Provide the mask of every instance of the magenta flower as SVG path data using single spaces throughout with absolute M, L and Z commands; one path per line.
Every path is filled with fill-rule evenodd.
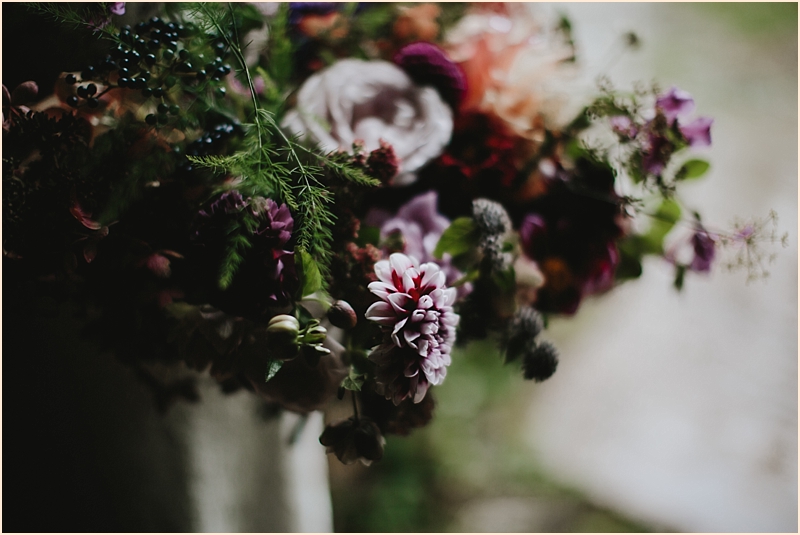
M 673 86 L 668 92 L 657 97 L 656 105 L 663 113 L 670 123 L 674 121 L 678 116 L 693 111 L 695 104 L 690 94 Z
M 394 63 L 401 67 L 420 86 L 431 85 L 437 89 L 445 102 L 457 109 L 466 92 L 466 79 L 459 67 L 439 48 L 431 43 L 423 42 L 417 42 L 403 47 L 394 56 Z
M 375 272 L 379 280 L 369 284 L 370 291 L 381 299 L 368 308 L 366 318 L 376 322 L 384 328 L 385 342 L 371 354 L 370 358 L 377 363 L 376 379 L 386 398 L 392 400 L 395 406 L 408 397 L 417 403 L 423 399 L 430 385 L 442 384 L 446 374 L 446 368 L 451 363 L 450 352 L 455 340 L 455 328 L 460 318 L 451 308 L 456 296 L 455 288 L 445 288 L 445 275 L 435 263 L 424 263 L 419 265 L 415 258 L 397 252 L 388 259 L 375 263 Z
M 126 2 L 113 2 L 108 4 L 109 12 L 115 15 L 124 15 L 126 11 Z
M 679 129 L 691 147 L 707 146 L 711 146 L 711 138 L 710 129 L 714 119 L 707 117 L 700 117 L 685 126 L 679 124 Z

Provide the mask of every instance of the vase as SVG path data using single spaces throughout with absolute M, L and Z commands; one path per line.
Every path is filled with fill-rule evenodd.
M 199 401 L 176 400 L 165 412 L 159 411 L 152 392 L 133 371 L 86 336 L 76 306 L 39 299 L 34 303 L 4 298 L 3 378 L 3 530 L 21 532 L 328 532 L 333 530 L 326 454 L 318 439 L 324 426 L 321 412 L 303 416 L 276 409 L 245 389 L 227 395 L 207 376 L 198 377 Z

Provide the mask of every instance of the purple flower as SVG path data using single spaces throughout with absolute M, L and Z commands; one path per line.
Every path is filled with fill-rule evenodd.
M 219 298 L 215 305 L 229 312 L 240 315 L 251 316 L 260 314 L 270 306 L 287 302 L 298 284 L 293 251 L 285 249 L 291 239 L 294 221 L 287 206 L 262 197 L 245 198 L 235 189 L 222 194 L 199 213 L 195 225 L 194 240 L 198 257 L 192 264 L 202 267 L 204 284 L 216 286 L 219 275 L 219 265 L 229 247 L 229 236 L 231 225 L 237 223 L 244 228 L 251 228 L 244 223 L 244 217 L 254 217 L 257 223 L 247 237 L 251 246 L 246 250 L 243 264 L 238 268 L 231 285 Z
M 679 129 L 688 142 L 691 147 L 707 146 L 711 146 L 711 140 L 710 129 L 714 119 L 707 117 L 699 117 L 685 126 L 679 124 Z
M 715 249 L 716 243 L 714 237 L 706 231 L 703 227 L 699 227 L 692 237 L 691 241 L 694 251 L 694 257 L 689 267 L 692 271 L 699 272 L 710 272 L 712 262 L 715 256 Z
M 255 235 L 270 240 L 277 247 L 283 247 L 291 238 L 294 221 L 287 205 L 283 204 L 279 205 L 271 199 L 259 198 L 251 200 L 251 209 L 253 214 L 257 216 L 261 215 L 265 215 L 264 222 L 258 229 L 254 231 Z
M 375 211 L 371 212 L 368 216 L 370 223 L 379 226 L 381 238 L 385 239 L 395 233 L 399 233 L 403 240 L 403 247 L 402 252 L 423 262 L 434 262 L 438 264 L 445 276 L 445 284 L 451 285 L 463 276 L 462 272 L 452 265 L 449 254 L 440 260 L 433 257 L 433 252 L 442 234 L 450 224 L 449 220 L 437 211 L 438 194 L 435 190 L 414 197 L 400 208 L 393 218 Z M 457 289 L 459 299 L 465 297 L 471 290 L 471 285 L 465 284 Z
M 365 317 L 383 326 L 385 336 L 383 344 L 369 356 L 377 364 L 376 379 L 386 398 L 391 399 L 395 405 L 410 397 L 416 404 L 423 399 L 430 385 L 442 384 L 446 374 L 446 368 L 451 363 L 450 352 L 456 336 L 455 329 L 460 317 L 451 308 L 456 296 L 455 288 L 445 288 L 445 275 L 435 263 L 424 263 L 419 265 L 416 259 L 396 252 L 388 259 L 375 263 L 375 272 L 379 280 L 369 284 L 369 290 L 381 299 L 368 308 Z
M 125 2 L 113 2 L 111 3 L 93 3 L 89 4 L 86 23 L 96 30 L 104 29 L 111 21 L 111 15 L 123 15 L 125 12 Z
M 108 4 L 109 12 L 115 15 L 124 15 L 126 11 L 126 2 L 114 2 Z
M 671 123 L 680 115 L 693 111 L 695 104 L 690 94 L 673 86 L 668 92 L 657 97 L 656 105 L 663 113 L 670 123 Z
M 402 68 L 419 86 L 430 85 L 437 89 L 445 102 L 457 109 L 466 91 L 466 80 L 462 71 L 441 49 L 434 45 L 426 42 L 417 42 L 401 48 L 395 55 L 393 59 L 395 64 Z
M 201 218 L 214 218 L 215 216 L 226 215 L 239 212 L 248 204 L 237 190 L 231 190 L 221 194 L 215 201 L 210 204 L 208 210 L 200 210 L 198 214 Z

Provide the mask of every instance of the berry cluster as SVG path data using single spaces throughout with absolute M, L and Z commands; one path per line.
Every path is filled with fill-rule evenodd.
M 243 134 L 243 130 L 240 124 L 236 123 L 220 123 L 187 145 L 184 150 L 185 154 L 191 156 L 203 156 L 222 153 L 226 143 L 233 138 Z M 191 163 L 186 159 L 179 169 L 187 173 L 194 169 Z
M 99 106 L 99 98 L 112 89 L 121 88 L 139 91 L 143 99 L 155 98 L 159 100 L 153 113 L 146 116 L 146 122 L 151 126 L 167 124 L 171 117 L 181 114 L 174 87 L 195 93 L 211 90 L 219 97 L 225 96 L 225 89 L 219 82 L 233 70 L 225 61 L 230 52 L 223 38 L 213 39 L 199 31 L 192 23 L 183 24 L 167 21 L 154 17 L 148 21 L 139 23 L 133 27 L 124 26 L 118 35 L 118 44 L 99 64 L 87 66 L 80 74 L 80 81 L 75 74 L 67 74 L 66 81 L 69 85 L 80 84 L 66 102 L 73 107 L 80 107 L 83 101 L 90 109 Z

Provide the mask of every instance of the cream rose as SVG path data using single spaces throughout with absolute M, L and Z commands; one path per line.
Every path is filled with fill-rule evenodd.
M 287 113 L 283 122 L 283 127 L 300 136 L 308 136 L 325 151 L 344 150 L 350 151 L 355 140 L 363 141 L 366 151 L 378 150 L 381 139 L 391 144 L 400 162 L 398 175 L 394 180 L 393 185 L 408 185 L 416 180 L 415 172 L 442 152 L 450 139 L 453 127 L 453 116 L 451 108 L 445 104 L 434 87 L 417 87 L 405 72 L 393 64 L 385 61 L 365 61 L 354 59 L 344 59 L 310 77 L 303 85 L 298 94 L 296 108 Z

